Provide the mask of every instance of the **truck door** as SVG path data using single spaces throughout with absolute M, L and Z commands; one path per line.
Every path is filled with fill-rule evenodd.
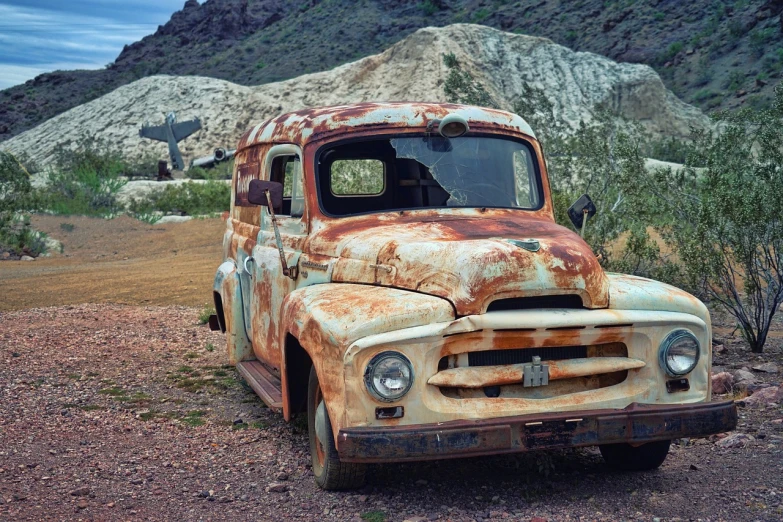
M 279 252 L 269 210 L 263 206 L 260 217 L 260 228 L 248 267 L 253 280 L 250 304 L 244 308 L 251 311 L 251 326 L 248 334 L 252 340 L 256 357 L 275 368 L 279 368 L 282 359 L 278 344 L 280 333 L 280 316 L 283 300 L 296 286 L 296 281 L 283 274 Z M 284 187 L 283 207 L 275 210 L 284 253 L 289 267 L 297 265 L 302 246 L 306 238 L 305 201 L 303 186 L 303 173 L 300 149 L 293 145 L 277 145 L 270 149 L 264 162 L 263 178 L 283 183 Z

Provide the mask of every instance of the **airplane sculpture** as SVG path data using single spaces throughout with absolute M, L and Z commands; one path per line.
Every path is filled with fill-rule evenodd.
M 215 167 L 218 164 L 230 160 L 234 157 L 236 150 L 228 150 L 224 148 L 215 148 L 213 155 L 195 159 L 191 161 L 190 168 L 197 167 L 208 169 Z
M 198 118 L 191 120 L 177 123 L 175 112 L 171 112 L 166 116 L 166 120 L 163 125 L 155 126 L 151 126 L 147 123 L 143 125 L 139 132 L 140 137 L 146 138 L 158 141 L 167 142 L 173 170 L 184 170 L 184 162 L 177 143 L 203 128 Z

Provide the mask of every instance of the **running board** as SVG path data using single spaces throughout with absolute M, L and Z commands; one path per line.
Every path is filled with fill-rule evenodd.
M 239 372 L 248 384 L 270 409 L 277 410 L 282 409 L 282 395 L 280 379 L 269 371 L 263 364 L 256 360 L 238 362 L 237 367 Z

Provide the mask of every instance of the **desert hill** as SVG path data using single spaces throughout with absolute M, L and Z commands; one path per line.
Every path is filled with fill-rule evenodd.
M 203 0 L 190 0 L 154 33 L 124 48 L 115 61 L 100 71 L 54 71 L 0 93 L 0 142 L 61 113 L 95 99 L 137 79 L 157 75 L 196 75 L 217 78 L 244 85 L 271 83 L 329 69 L 387 49 L 421 28 L 467 22 L 480 24 L 516 33 L 545 37 L 576 50 L 597 53 L 620 62 L 647 64 L 655 68 L 668 88 L 684 100 L 705 110 L 742 105 L 760 106 L 770 102 L 773 86 L 779 81 L 783 67 L 782 0 L 694 1 L 655 0 L 641 3 L 627 0 L 540 0 L 521 2 L 500 0 L 318 0 Z
M 74 146 L 83 138 L 108 140 L 130 156 L 153 153 L 165 159 L 166 144 L 139 139 L 138 131 L 141 124 L 147 121 L 161 123 L 165 112 L 176 111 L 180 120 L 200 116 L 205 129 L 180 144 L 186 160 L 209 153 L 216 146 L 233 147 L 242 133 L 251 125 L 282 113 L 306 107 L 365 101 L 445 101 L 442 84 L 448 73 L 442 58 L 444 53 L 454 53 L 462 66 L 488 87 L 495 99 L 507 108 L 521 94 L 524 80 L 545 91 L 564 120 L 576 125 L 581 118 L 589 120 L 593 106 L 602 104 L 621 116 L 640 122 L 652 133 L 686 135 L 691 125 L 707 126 L 707 118 L 697 109 L 682 102 L 666 89 L 655 71 L 644 65 L 619 64 L 596 54 L 572 51 L 547 39 L 506 33 L 482 25 L 456 24 L 448 27 L 422 29 L 382 53 L 323 72 L 306 75 L 290 80 L 253 87 L 242 86 L 214 78 L 158 76 L 141 79 L 56 117 L 2 144 L 10 152 L 35 151 L 35 159 L 44 166 L 52 161 L 56 146 Z

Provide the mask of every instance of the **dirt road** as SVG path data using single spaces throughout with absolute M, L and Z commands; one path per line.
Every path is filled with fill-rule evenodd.
M 223 336 L 195 323 L 199 308 L 84 305 L 0 313 L 0 520 L 354 520 L 398 522 L 416 517 L 443 521 L 498 520 L 530 521 L 534 516 L 549 520 L 655 520 L 770 521 L 783 519 L 783 413 L 779 407 L 742 409 L 740 431 L 755 437 L 743 447 L 723 448 L 708 440 L 678 440 L 660 471 L 645 473 L 619 473 L 608 470 L 595 449 L 378 467 L 371 469 L 367 488 L 356 492 L 330 493 L 317 490 L 310 470 L 305 422 L 300 418 L 290 425 L 264 407 L 230 367 L 224 366 Z M 721 362 L 727 366 L 749 357 L 734 338 Z M 767 358 L 782 363 L 779 346 Z
M 39 258 L 34 261 L 0 261 L 0 311 L 79 303 L 116 303 L 146 305 L 163 305 L 174 304 L 201 306 L 211 301 L 212 280 L 222 257 L 221 245 L 225 223 L 219 219 L 199 219 L 177 224 L 150 225 L 129 217 L 121 217 L 110 220 L 83 217 L 35 216 L 32 221 L 35 228 L 62 242 L 64 247 L 63 254 L 54 253 L 51 258 Z

